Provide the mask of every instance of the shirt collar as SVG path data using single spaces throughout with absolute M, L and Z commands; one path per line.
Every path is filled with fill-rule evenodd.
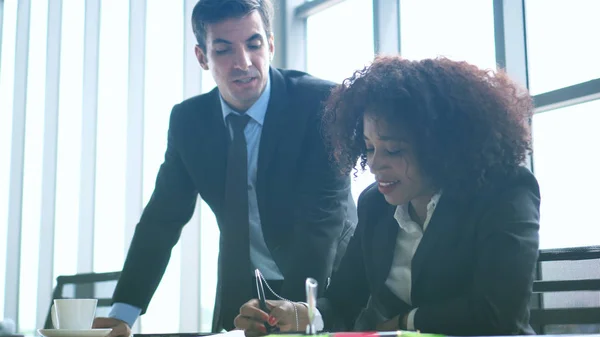
M 395 212 L 394 217 L 401 229 L 409 233 L 414 232 L 418 226 L 411 226 L 411 224 L 416 224 L 410 216 L 408 209 L 408 203 L 397 206 Z M 440 191 L 432 196 L 431 200 L 427 205 L 427 212 L 426 219 L 423 225 L 423 232 L 425 231 L 428 225 L 441 196 L 442 192 Z
M 267 108 L 270 96 L 270 78 L 268 78 L 265 88 L 263 92 L 258 99 L 245 113 L 255 121 L 262 126 L 263 124 Z M 226 117 L 231 113 L 240 114 L 240 113 L 231 108 L 225 101 L 220 93 L 219 95 L 224 121 L 227 126 Z

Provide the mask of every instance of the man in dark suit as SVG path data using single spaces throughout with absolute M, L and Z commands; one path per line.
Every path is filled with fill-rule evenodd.
M 351 197 L 349 177 L 340 173 L 329 160 L 320 132 L 321 103 L 327 96 L 333 84 L 296 71 L 279 70 L 270 66 L 274 48 L 271 26 L 272 4 L 267 0 L 199 0 L 193 12 L 192 21 L 198 44 L 194 50 L 202 69 L 210 71 L 218 87 L 208 93 L 184 101 L 174 107 L 171 114 L 165 159 L 159 171 L 154 192 L 137 226 L 114 296 L 110 318 L 97 318 L 93 327 L 113 327 L 112 336 L 127 335 L 138 316 L 144 313 L 158 285 L 168 263 L 171 250 L 179 238 L 183 226 L 191 218 L 198 193 L 215 213 L 221 234 L 217 294 L 212 331 L 216 332 L 233 329 L 233 320 L 242 304 L 252 297 L 253 271 L 259 269 L 272 287 L 284 297 L 294 300 L 304 300 L 304 282 L 307 277 L 313 277 L 324 285 L 344 250 L 356 224 L 355 207 Z

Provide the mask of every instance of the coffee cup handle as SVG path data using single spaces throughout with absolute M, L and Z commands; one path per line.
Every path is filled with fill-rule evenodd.
M 55 304 L 52 304 L 51 309 L 51 318 L 54 329 L 59 329 L 58 318 L 56 309 Z

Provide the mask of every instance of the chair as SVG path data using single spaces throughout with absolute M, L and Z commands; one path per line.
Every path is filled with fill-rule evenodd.
M 537 279 L 533 285 L 533 293 L 530 324 L 538 334 L 571 334 L 594 333 L 600 332 L 600 246 L 540 250 L 537 269 Z
M 117 282 L 122 272 L 109 272 L 107 273 L 88 273 L 57 277 L 57 284 L 53 292 L 52 300 L 50 306 L 44 326 L 45 330 L 53 328 L 51 316 L 51 308 L 54 299 L 75 298 L 94 298 L 98 299 L 97 309 L 103 309 L 107 310 L 111 305 L 111 297 Z

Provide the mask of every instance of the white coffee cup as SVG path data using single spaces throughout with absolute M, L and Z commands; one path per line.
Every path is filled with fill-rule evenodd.
M 51 309 L 51 318 L 55 329 L 82 330 L 87 330 L 91 329 L 93 320 L 95 316 L 95 312 L 97 304 L 97 299 L 55 299 Z

